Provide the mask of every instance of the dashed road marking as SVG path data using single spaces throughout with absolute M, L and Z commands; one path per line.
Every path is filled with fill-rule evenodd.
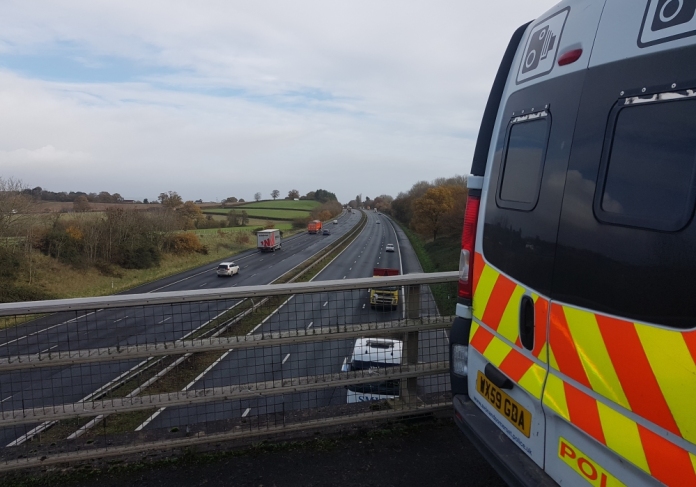
M 126 319 L 127 317 L 128 319 L 128 316 L 124 316 L 124 317 L 114 321 L 113 323 L 116 323 Z
M 312 327 L 313 323 L 314 322 L 310 322 L 307 326 L 306 328 L 307 330 Z
M 247 408 L 242 415 L 242 417 L 246 417 L 249 413 L 251 409 L 252 408 Z
M 288 353 L 285 357 L 282 362 L 282 364 L 285 364 L 288 359 L 289 359 L 290 355 L 290 353 Z
M 323 307 L 327 306 L 328 302 L 327 300 L 323 305 Z
M 163 321 L 158 322 L 158 324 L 161 324 L 165 322 L 170 320 L 172 318 L 170 317 L 167 318 L 162 320 Z

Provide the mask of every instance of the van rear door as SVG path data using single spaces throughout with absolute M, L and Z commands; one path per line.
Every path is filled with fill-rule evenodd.
M 595 2 L 579 13 L 562 3 L 530 25 L 519 49 L 502 99 L 488 161 L 481 200 L 473 274 L 472 326 L 470 334 L 468 383 L 470 397 L 505 434 L 540 467 L 544 468 L 546 423 L 541 401 L 548 370 L 547 329 L 553 266 L 556 250 L 558 223 L 574 126 L 590 52 L 603 2 Z M 571 65 L 558 65 L 558 59 L 572 48 L 581 50 Z

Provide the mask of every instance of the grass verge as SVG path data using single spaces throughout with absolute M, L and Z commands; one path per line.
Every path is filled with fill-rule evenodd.
M 407 236 L 419 260 L 424 272 L 442 272 L 459 270 L 459 256 L 461 249 L 461 240 L 457 237 L 442 237 L 428 243 L 420 236 L 397 221 L 392 220 L 397 223 Z M 457 301 L 457 283 L 432 284 L 430 287 L 439 311 L 441 315 L 454 315 Z

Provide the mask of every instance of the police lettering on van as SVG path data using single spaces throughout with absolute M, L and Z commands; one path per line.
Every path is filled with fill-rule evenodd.
M 696 278 L 696 62 L 696 0 L 566 0 L 514 32 L 502 60 L 485 109 L 471 167 L 461 249 L 457 315 L 450 332 L 450 376 L 456 422 L 507 482 L 514 485 L 679 486 L 696 484 Z

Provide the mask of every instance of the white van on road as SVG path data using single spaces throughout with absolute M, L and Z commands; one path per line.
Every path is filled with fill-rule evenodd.
M 403 342 L 399 340 L 379 338 L 361 338 L 356 340 L 355 346 L 351 357 L 345 359 L 341 371 L 345 372 L 354 371 L 372 371 L 378 374 L 380 370 L 396 366 L 401 364 Z M 347 386 L 347 403 L 376 401 L 398 397 L 400 384 L 400 380 L 386 380 L 382 381 Z

